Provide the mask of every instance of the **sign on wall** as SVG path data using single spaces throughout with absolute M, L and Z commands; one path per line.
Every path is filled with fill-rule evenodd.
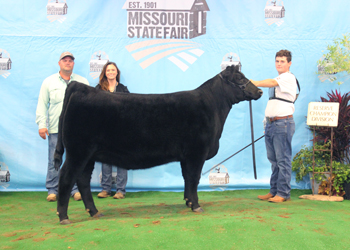
M 329 102 L 310 102 L 308 107 L 307 124 L 307 125 L 312 126 L 320 126 L 335 127 L 339 126 L 338 125 L 339 103 Z
M 122 8 L 127 10 L 127 36 L 131 39 L 137 39 L 136 43 L 128 44 L 126 48 L 132 55 L 135 60 L 140 62 L 139 65 L 144 69 L 163 58 L 167 58 L 184 72 L 205 52 L 199 48 L 201 44 L 187 40 L 206 34 L 207 14 L 209 8 L 205 0 L 188 0 L 184 1 L 162 0 L 146 1 L 144 0 L 136 2 L 127 0 Z M 141 38 L 144 39 L 152 39 L 141 42 L 137 41 Z

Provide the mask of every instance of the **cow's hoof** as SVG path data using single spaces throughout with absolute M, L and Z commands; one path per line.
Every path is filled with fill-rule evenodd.
M 200 207 L 197 208 L 192 210 L 194 212 L 201 213 L 205 211 Z
M 192 202 L 187 201 L 186 204 L 187 207 L 191 208 L 192 206 Z
M 63 225 L 67 225 L 72 223 L 69 219 L 65 219 L 59 222 L 61 223 L 59 224 Z
M 105 215 L 101 214 L 103 213 L 97 212 L 96 214 L 91 217 L 95 218 L 99 218 Z

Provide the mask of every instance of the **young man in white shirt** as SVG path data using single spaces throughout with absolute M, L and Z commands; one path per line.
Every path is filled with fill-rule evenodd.
M 259 195 L 258 198 L 262 200 L 267 200 L 276 203 L 282 202 L 290 200 L 291 183 L 291 169 L 292 151 L 291 144 L 295 129 L 295 125 L 293 117 L 294 109 L 294 101 L 296 100 L 297 86 L 297 81 L 295 77 L 289 70 L 292 63 L 291 61 L 292 57 L 291 52 L 287 50 L 280 50 L 275 57 L 275 65 L 279 75 L 273 79 L 267 79 L 260 81 L 250 81 L 258 87 L 269 87 L 269 100 L 265 112 L 266 125 L 265 132 L 265 142 L 268 158 L 271 163 L 272 173 L 270 180 L 270 192 L 265 195 Z

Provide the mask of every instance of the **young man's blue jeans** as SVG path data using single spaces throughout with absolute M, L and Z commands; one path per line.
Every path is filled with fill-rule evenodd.
M 109 194 L 111 193 L 112 183 L 112 165 L 108 164 L 102 163 L 102 172 L 101 185 L 103 190 L 107 191 L 108 195 Z M 125 189 L 127 182 L 127 170 L 119 167 L 117 167 L 116 187 L 116 192 L 122 193 L 124 196 L 126 192 Z
M 56 148 L 58 136 L 58 133 L 53 133 L 48 136 L 48 141 L 49 145 L 48 152 L 49 150 L 48 157 L 48 167 L 46 181 L 46 187 L 48 190 L 48 194 L 56 194 L 57 196 L 58 189 L 59 175 L 60 171 L 56 171 L 54 167 L 54 153 Z M 73 196 L 77 191 L 78 193 L 78 189 L 76 184 L 74 184 L 71 194 Z
M 295 131 L 295 124 L 293 118 L 288 118 L 286 119 L 277 120 L 271 123 L 266 123 L 265 134 L 265 142 L 267 153 L 268 158 L 271 163 L 272 173 L 270 181 L 270 193 L 275 196 L 276 195 L 288 199 L 290 196 L 291 184 L 290 186 L 292 168 L 291 164 L 292 154 L 291 142 Z

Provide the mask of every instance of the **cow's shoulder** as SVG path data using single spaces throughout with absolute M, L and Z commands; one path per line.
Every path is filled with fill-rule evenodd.
M 76 81 L 71 81 L 73 82 L 70 82 L 67 88 L 67 90 L 66 94 L 70 93 L 79 92 L 87 93 L 93 91 L 95 91 L 95 88 L 92 87 L 80 82 Z

